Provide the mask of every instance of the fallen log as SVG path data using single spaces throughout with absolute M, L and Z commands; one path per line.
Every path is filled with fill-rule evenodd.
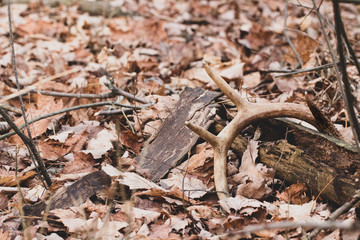
M 261 128 L 263 144 L 259 148 L 259 156 L 258 160 L 264 164 L 275 169 L 277 177 L 289 183 L 302 183 L 306 184 L 311 195 L 316 198 L 319 194 L 324 199 L 341 205 L 350 199 L 360 187 L 359 179 L 360 157 L 353 145 L 302 126 L 285 120 L 262 120 L 253 125 Z M 247 140 L 238 134 L 230 148 L 237 154 L 241 155 L 246 148 L 247 144 Z M 221 124 L 217 123 L 214 130 L 216 134 L 224 128 Z M 286 141 L 284 138 L 286 130 L 288 132 Z

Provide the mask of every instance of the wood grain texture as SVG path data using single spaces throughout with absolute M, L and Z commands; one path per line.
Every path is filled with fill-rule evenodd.
M 63 187 L 57 190 L 48 202 L 41 201 L 33 205 L 28 204 L 23 207 L 26 216 L 41 216 L 47 205 L 50 204 L 49 210 L 56 209 L 66 209 L 72 206 L 79 205 L 86 201 L 86 199 L 96 194 L 101 191 L 108 189 L 111 183 L 111 179 L 110 176 L 101 170 L 89 174 L 76 181 L 68 187 Z
M 213 114 L 211 114 L 211 107 L 208 106 L 210 102 L 219 96 L 220 94 L 215 92 L 205 91 L 200 88 L 185 88 L 180 95 L 180 99 L 171 113 L 166 119 L 158 131 L 156 136 L 148 146 L 144 147 L 139 156 L 136 157 L 140 167 L 147 170 L 151 177 L 152 181 L 156 182 L 166 175 L 169 170 L 177 165 L 186 154 L 188 153 L 199 138 L 197 134 L 188 129 L 184 124 L 186 121 L 190 121 L 202 127 L 207 128 L 212 122 L 211 118 Z

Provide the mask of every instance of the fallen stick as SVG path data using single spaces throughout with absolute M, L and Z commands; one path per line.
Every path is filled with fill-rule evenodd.
M 26 94 L 31 91 L 35 89 L 39 86 L 51 81 L 55 80 L 61 77 L 63 77 L 81 70 L 81 68 L 79 67 L 75 67 L 75 68 L 62 72 L 46 78 L 42 79 L 41 79 L 35 83 L 22 89 L 22 90 L 14 92 L 14 93 L 7 95 L 0 99 L 0 104 L 2 104 L 9 100 L 19 96 L 22 95 Z

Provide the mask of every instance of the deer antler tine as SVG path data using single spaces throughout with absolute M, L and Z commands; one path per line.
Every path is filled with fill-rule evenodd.
M 225 199 L 228 195 L 228 188 L 226 178 L 226 167 L 227 149 L 221 140 L 211 133 L 205 129 L 199 126 L 194 124 L 187 121 L 185 124 L 188 128 L 197 134 L 202 138 L 212 145 L 214 152 L 214 178 L 215 186 L 219 199 Z
M 238 109 L 244 104 L 244 100 L 242 100 L 241 96 L 233 89 L 232 89 L 222 77 L 216 73 L 214 71 L 204 60 L 203 62 L 203 66 L 206 71 L 210 77 L 216 84 L 223 93 L 236 105 Z
M 214 147 L 215 147 L 218 145 L 217 141 L 216 136 L 211 133 L 205 129 L 199 126 L 187 121 L 185 124 L 188 128 L 194 132 L 206 141 Z

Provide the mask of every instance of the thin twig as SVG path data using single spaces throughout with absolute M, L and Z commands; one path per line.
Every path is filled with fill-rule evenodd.
M 336 0 L 332 0 L 333 4 L 334 18 L 337 40 L 337 44 L 338 52 L 340 60 L 340 65 L 342 76 L 343 87 L 344 87 L 342 94 L 345 101 L 346 108 L 349 116 L 349 119 L 356 143 L 359 154 L 360 152 L 360 127 L 355 113 L 354 106 L 354 98 L 351 92 L 351 86 L 347 72 L 346 67 L 346 62 L 343 50 L 342 37 L 342 33 L 345 33 L 345 30 L 341 28 L 343 27 L 341 17 L 340 11 L 339 4 Z
M 328 63 L 323 65 L 310 68 L 306 69 L 299 69 L 290 71 L 283 74 L 280 74 L 273 77 L 282 77 L 289 76 L 297 74 L 309 72 L 321 70 L 333 67 L 334 64 L 332 63 Z M 275 72 L 275 69 L 274 71 L 271 72 Z M 268 72 L 270 72 L 269 70 Z M 337 63 L 338 65 L 338 62 Z
M 111 101 L 107 102 L 103 102 L 88 104 L 81 105 L 75 106 L 50 113 L 46 114 L 30 120 L 29 123 L 30 124 L 53 116 L 68 112 L 85 108 L 97 107 L 107 105 L 111 105 L 129 108 L 138 109 L 144 108 L 150 106 L 150 104 L 137 106 L 132 106 L 118 103 Z M 10 132 L 8 133 L 0 136 L 0 140 L 2 140 L 6 138 L 16 134 L 15 132 Z M 23 124 L 19 126 L 19 129 L 23 129 L 25 125 Z
M 349 202 L 347 202 L 340 207 L 330 215 L 330 217 L 326 220 L 331 221 L 335 221 L 339 216 L 348 211 L 357 204 L 360 200 L 360 191 L 359 189 Z M 312 232 L 308 234 L 307 238 L 310 239 L 314 238 L 320 231 L 322 229 L 318 228 L 317 228 L 312 231 Z
M 260 72 L 265 73 L 284 73 L 282 74 L 276 75 L 274 76 L 275 78 L 280 77 L 282 77 L 294 75 L 304 73 L 321 70 L 333 67 L 335 65 L 332 63 L 328 63 L 323 65 L 312 67 L 313 68 L 301 69 L 260 69 Z M 347 61 L 346 64 L 355 64 L 355 61 L 349 60 L 351 61 Z M 338 64 L 341 62 L 337 61 L 336 64 Z M 358 59 L 355 60 L 358 61 Z
M 117 95 L 121 95 L 127 98 L 127 99 L 136 101 L 144 104 L 148 104 L 150 102 L 142 98 L 138 97 L 123 90 L 116 87 L 112 82 L 112 80 L 110 80 L 110 82 L 105 83 L 105 86 L 109 88 L 112 92 L 113 93 Z
M 116 94 L 112 92 L 99 94 L 92 94 L 74 93 L 66 93 L 53 91 L 49 91 L 37 90 L 34 89 L 29 92 L 36 93 L 38 93 L 49 96 L 61 97 L 76 98 L 98 99 L 102 99 L 115 97 L 116 95 Z
M 124 113 L 122 112 L 127 113 L 133 111 L 133 109 L 127 108 L 123 108 L 125 109 L 121 109 L 107 110 L 102 110 L 98 112 L 98 115 L 119 115 Z
M 303 64 L 302 60 L 295 47 L 291 41 L 290 37 L 288 35 L 287 31 L 287 27 L 288 9 L 288 2 L 287 0 L 285 1 L 284 24 L 284 28 L 283 32 L 286 39 L 293 52 L 297 59 L 299 65 L 295 66 L 295 69 L 300 68 L 302 68 Z
M 25 124 L 29 138 L 27 138 L 25 134 L 19 130 L 15 124 L 10 117 L 9 117 L 4 109 L 0 107 L 0 112 L 3 117 L 13 129 L 19 136 L 28 148 L 30 153 L 30 156 L 35 166 L 37 162 L 37 167 L 42 175 L 48 187 L 52 184 L 52 182 L 38 151 L 37 152 L 36 146 L 32 139 L 30 130 L 23 102 L 21 95 L 19 95 L 19 99 L 22 113 Z M 10 43 L 12 55 L 12 60 L 17 89 L 18 93 L 20 90 L 20 84 L 19 82 L 17 68 L 15 51 L 12 27 L 11 14 L 10 4 L 10 0 L 8 0 L 7 3 L 8 17 L 10 37 Z M 45 186 L 46 189 L 46 185 Z
M 354 112 L 353 105 L 349 105 L 353 102 L 348 100 L 349 96 L 350 99 L 352 95 L 348 96 L 345 92 L 343 84 L 341 80 L 340 72 L 338 67 L 337 64 L 334 64 L 334 67 L 338 81 L 339 86 L 341 91 L 349 117 L 349 118 L 356 143 L 357 148 L 360 153 L 360 149 L 358 137 L 357 130 L 354 129 L 354 125 L 355 123 L 358 127 L 357 120 L 355 122 L 352 116 L 350 112 Z M 315 0 L 312 0 L 314 9 L 316 11 L 321 27 L 322 31 L 328 47 L 333 63 L 337 62 L 336 61 L 335 55 L 333 51 L 328 37 L 325 28 L 322 18 L 319 15 L 319 10 L 316 4 Z M 338 38 L 338 46 L 341 47 L 341 51 L 339 48 L 339 54 L 342 50 L 342 48 L 341 35 L 339 40 Z M 340 35 L 341 31 L 337 31 L 338 35 Z M 343 58 L 344 62 L 343 63 L 346 69 L 345 61 Z M 340 61 L 341 63 L 341 58 Z
M 22 203 L 26 203 L 26 200 L 21 189 L 20 184 L 18 177 L 18 159 L 19 161 L 18 156 L 19 149 L 20 148 L 16 147 L 15 158 L 15 177 L 16 185 L 18 189 L 18 192 L 21 197 L 22 201 Z
M 331 29 L 334 33 L 335 35 L 336 33 L 335 26 L 331 23 L 333 22 L 330 22 L 328 18 L 326 18 L 323 14 L 322 15 L 319 11 L 318 14 L 326 23 Z M 347 58 L 350 58 L 350 54 L 348 46 L 346 43 L 346 39 L 345 38 L 341 40 L 345 41 L 345 46 L 347 54 Z M 317 7 L 320 8 L 320 7 L 321 6 Z
M 102 99 L 116 97 L 114 96 L 120 95 L 125 97 L 130 100 L 138 101 L 138 102 L 146 104 L 150 102 L 140 97 L 137 97 L 123 90 L 116 87 L 112 84 L 107 85 L 111 92 L 99 94 L 93 94 L 73 93 L 67 93 L 52 91 L 47 91 L 32 89 L 25 92 L 22 95 L 26 94 L 30 92 L 35 93 L 40 93 L 44 95 L 60 97 L 77 98 L 98 99 Z
M 341 34 L 343 38 L 351 56 L 357 69 L 359 74 L 360 74 L 360 65 L 358 60 L 356 56 L 356 54 L 350 42 L 346 33 L 344 25 L 342 20 L 340 17 L 340 27 L 342 31 L 341 30 Z
M 34 162 L 35 164 L 35 159 L 38 165 L 38 169 L 45 181 L 49 187 L 52 183 L 51 179 L 49 175 L 46 170 L 45 166 L 36 148 L 35 144 L 19 129 L 10 117 L 3 108 L 0 107 L 0 113 L 2 116 L 8 123 L 14 131 L 12 135 L 13 135 L 17 134 L 21 139 L 27 147 L 29 151 L 31 157 L 34 158 Z M 25 124 L 24 124 L 23 125 L 24 128 Z
M 339 0 L 340 3 L 349 3 L 360 4 L 360 0 Z
M 259 71 L 262 73 L 293 73 L 297 71 L 294 69 L 260 69 Z
M 135 133 L 135 131 L 130 121 L 127 117 L 124 111 L 123 110 L 122 108 L 121 111 L 122 109 L 122 113 L 127 122 L 128 123 L 131 130 L 134 135 Z
M 300 7 L 305 8 L 311 10 L 314 8 L 306 6 L 305 5 L 301 4 L 298 2 L 298 4 L 297 4 L 293 2 L 288 3 L 296 7 Z
M 0 124 L 0 133 L 5 133 L 11 130 L 11 128 L 9 124 L 5 121 L 1 121 Z
M 75 67 L 75 68 L 59 73 L 43 79 L 38 80 L 37 82 L 30 86 L 28 86 L 16 92 L 5 96 L 0 99 L 0 103 L 3 103 L 9 100 L 20 96 L 28 93 L 34 89 L 38 86 L 42 85 L 50 81 L 55 80 L 61 77 L 63 77 L 81 70 L 81 68 L 79 67 Z
M 13 112 L 20 114 L 22 114 L 22 113 L 21 109 L 16 108 L 12 106 L 5 104 L 1 104 L 0 102 L 0 107 L 2 107 L 2 108 L 7 110 Z
M 285 221 L 283 222 L 275 222 L 267 224 L 258 224 L 247 226 L 243 229 L 239 231 L 235 231 L 227 234 L 220 235 L 219 237 L 225 237 L 223 238 L 230 237 L 236 236 L 237 237 L 243 236 L 259 231 L 275 229 L 298 228 L 296 227 L 308 228 L 331 229 L 355 230 L 360 228 L 360 222 L 356 221 L 352 222 L 342 221 L 329 221 L 321 222 L 299 221 Z

